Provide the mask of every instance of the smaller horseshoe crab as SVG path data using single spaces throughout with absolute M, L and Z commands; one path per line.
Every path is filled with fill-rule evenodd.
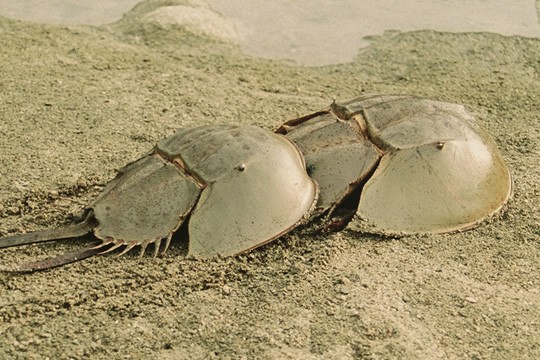
M 286 122 L 275 133 L 253 126 L 238 127 L 226 125 L 206 126 L 181 130 L 157 144 L 149 153 L 119 170 L 117 177 L 107 184 L 100 195 L 86 208 L 83 222 L 65 227 L 0 238 L 0 248 L 82 236 L 91 233 L 102 242 L 98 245 L 73 251 L 63 255 L 3 270 L 30 271 L 46 269 L 122 248 L 121 255 L 139 246 L 142 254 L 151 243 L 155 253 L 167 250 L 173 235 L 183 223 L 187 224 L 189 243 L 188 255 L 203 257 L 229 256 L 245 252 L 280 237 L 299 225 L 319 219 L 327 223 L 327 228 L 341 229 L 348 225 L 355 230 L 383 234 L 441 233 L 465 230 L 476 226 L 484 219 L 500 210 L 511 194 L 511 176 L 494 143 L 463 106 L 404 95 L 366 95 L 350 101 L 333 104 L 324 110 Z

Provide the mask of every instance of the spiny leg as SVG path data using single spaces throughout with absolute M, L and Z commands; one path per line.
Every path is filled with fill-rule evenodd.
M 101 255 L 109 253 L 126 244 L 122 241 L 108 241 L 106 242 L 105 242 L 96 247 L 97 248 L 101 249 L 105 246 L 107 245 L 114 244 L 109 248 L 104 250 L 100 250 L 98 253 Z
M 167 235 L 164 248 L 162 251 L 162 255 L 165 254 L 169 247 L 172 239 L 173 234 L 171 231 L 171 233 Z
M 157 238 L 155 242 L 154 243 L 154 250 L 153 257 L 156 258 L 158 254 L 162 239 L 160 237 L 158 240 Z
M 118 254 L 115 256 L 119 257 L 125 254 L 135 247 L 135 246 L 139 245 L 137 241 L 132 241 L 134 242 L 127 243 L 124 249 Z

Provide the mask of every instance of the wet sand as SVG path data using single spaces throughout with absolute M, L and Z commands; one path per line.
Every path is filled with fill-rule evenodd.
M 476 229 L 460 234 L 384 239 L 347 230 L 331 235 L 296 233 L 239 257 L 203 261 L 183 258 L 183 240 L 176 238 L 166 256 L 138 258 L 136 252 L 122 257 L 102 256 L 50 271 L 26 275 L 0 274 L 0 358 L 5 359 L 110 359 L 228 358 L 297 359 L 480 359 L 540 359 L 539 195 L 540 83 L 540 40 L 483 33 L 452 34 L 429 31 L 387 33 L 373 39 L 352 63 L 320 67 L 299 67 L 276 61 L 254 59 L 242 54 L 237 46 L 184 28 L 141 21 L 148 8 L 138 7 L 116 25 L 98 28 L 39 25 L 0 18 L 0 95 L 0 235 L 40 229 L 74 221 L 81 210 L 115 174 L 115 170 L 140 156 L 160 139 L 183 127 L 218 123 L 255 124 L 272 130 L 285 120 L 320 109 L 335 99 L 348 99 L 364 92 L 406 93 L 466 104 L 497 142 L 514 175 L 514 194 L 504 213 Z M 92 243 L 91 239 L 0 250 L 0 263 L 8 265 L 63 252 Z

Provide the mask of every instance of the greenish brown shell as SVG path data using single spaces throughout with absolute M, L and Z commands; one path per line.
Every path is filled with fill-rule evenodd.
M 153 152 L 123 169 L 91 206 L 98 224 L 94 232 L 98 238 L 116 245 L 143 246 L 166 239 L 167 243 L 188 216 L 189 255 L 208 257 L 219 255 L 227 256 L 237 254 L 261 245 L 286 233 L 308 218 L 318 195 L 317 184 L 306 174 L 303 156 L 291 142 L 283 137 L 257 127 L 207 126 L 198 128 L 182 130 L 159 143 Z

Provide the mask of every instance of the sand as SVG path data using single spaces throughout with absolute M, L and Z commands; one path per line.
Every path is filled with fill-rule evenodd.
M 298 67 L 284 62 L 255 59 L 242 54 L 236 45 L 183 27 L 139 21 L 149 9 L 139 7 L 117 24 L 97 28 L 44 25 L 0 19 L 0 235 L 45 228 L 75 221 L 80 211 L 115 174 L 115 170 L 140 156 L 160 139 L 183 127 L 217 123 L 252 124 L 273 130 L 285 120 L 320 109 L 336 98 L 344 100 L 366 92 L 405 93 L 465 104 L 492 135 L 513 173 L 514 195 L 503 213 L 474 230 L 458 234 L 387 239 L 348 230 L 330 235 L 295 233 L 239 257 L 204 261 L 183 258 L 184 244 L 177 238 L 165 256 L 137 258 L 137 252 L 121 257 L 101 256 L 50 271 L 24 275 L 0 273 L 0 359 L 395 359 L 540 359 L 540 214 L 539 209 L 540 179 L 540 40 L 483 33 L 393 32 L 374 38 L 352 63 L 319 67 Z M 93 243 L 91 239 L 0 250 L 0 264 L 8 265 L 63 252 Z

